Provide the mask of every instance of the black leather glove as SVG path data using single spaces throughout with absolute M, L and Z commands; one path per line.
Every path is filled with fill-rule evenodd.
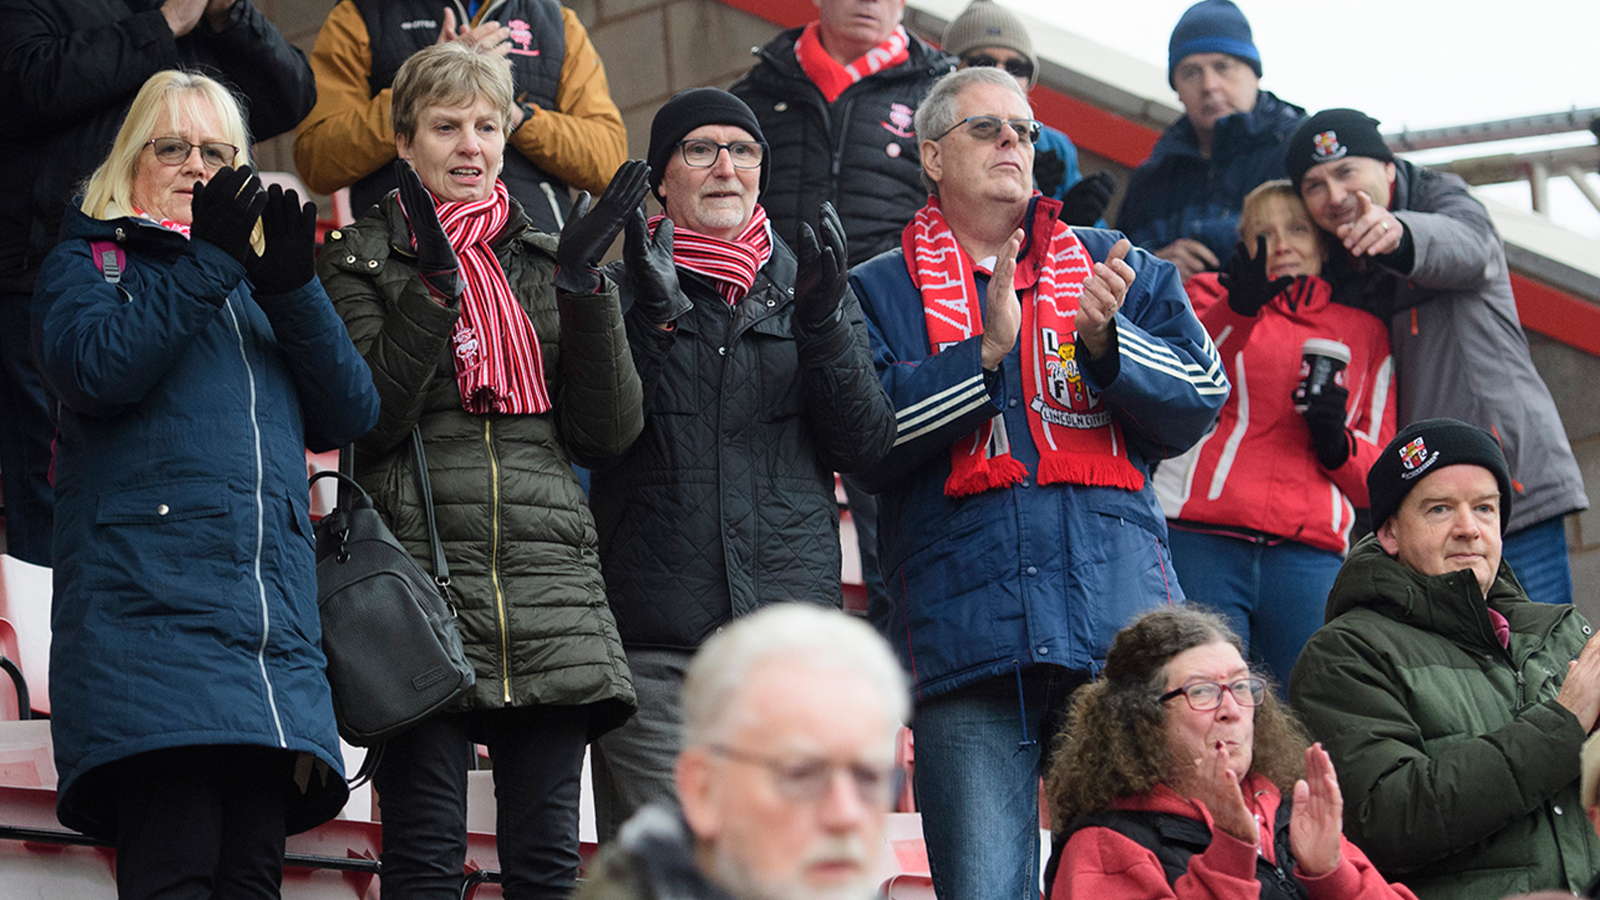
M 650 323 L 660 325 L 672 322 L 692 308 L 692 301 L 682 292 L 673 255 L 674 223 L 669 217 L 662 220 L 653 239 L 649 235 L 647 221 L 643 209 L 636 207 L 633 217 L 629 220 L 624 239 L 624 262 L 635 293 L 634 305 L 640 309 Z
M 258 177 L 248 165 L 236 170 L 230 167 L 222 167 L 214 174 L 209 183 L 195 182 L 191 205 L 192 215 L 191 238 L 213 244 L 243 264 L 249 265 L 254 254 L 250 239 L 252 231 L 267 201 Z
M 1100 219 L 1117 186 L 1116 178 L 1110 172 L 1098 172 L 1083 178 L 1068 189 L 1064 197 L 1060 219 L 1069 225 L 1092 226 Z
M 251 276 L 259 295 L 273 295 L 289 293 L 307 284 L 315 275 L 315 250 L 316 206 L 310 203 L 302 204 L 295 190 L 286 190 L 274 183 L 267 188 L 266 203 L 261 216 L 266 250 L 251 265 Z
M 598 290 L 601 280 L 596 265 L 637 208 L 648 188 L 649 166 L 644 160 L 628 160 L 619 168 L 591 211 L 588 191 L 580 193 L 562 230 L 556 252 L 557 268 L 553 284 L 560 290 L 575 294 L 591 294 Z
M 1033 171 L 1033 176 L 1036 187 L 1043 195 L 1053 197 L 1064 181 L 1066 170 L 1066 163 L 1056 151 L 1044 151 L 1036 153 Z
M 416 242 L 418 274 L 435 298 L 452 304 L 456 302 L 464 290 L 464 282 L 460 275 L 458 258 L 439 221 L 434 199 L 410 164 L 405 159 L 396 159 L 394 166 L 402 206 L 409 220 Z
M 1325 386 L 1321 394 L 1305 397 L 1306 408 L 1302 414 L 1310 430 L 1312 446 L 1321 465 L 1328 470 L 1339 469 L 1351 456 L 1350 435 L 1345 427 L 1346 405 L 1348 398 L 1348 389 L 1331 383 Z
M 1293 276 L 1283 276 L 1269 281 L 1267 277 L 1267 262 L 1266 237 L 1258 236 L 1256 256 L 1251 257 L 1242 241 L 1238 243 L 1226 271 L 1219 276 L 1219 283 L 1228 291 L 1227 302 L 1232 310 L 1242 316 L 1254 316 L 1270 301 L 1294 282 Z
M 848 285 L 847 244 L 839 218 L 831 203 L 824 201 L 819 211 L 819 224 L 822 234 L 822 244 L 808 223 L 801 223 L 798 236 L 798 268 L 794 287 L 796 314 L 804 330 L 815 331 L 838 316 L 841 302 Z

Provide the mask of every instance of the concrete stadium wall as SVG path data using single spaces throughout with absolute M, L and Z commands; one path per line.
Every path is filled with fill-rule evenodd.
M 613 97 L 624 114 L 631 157 L 645 156 L 651 118 L 663 102 L 679 90 L 701 85 L 728 86 L 753 64 L 750 49 L 770 39 L 780 28 L 764 20 L 714 0 L 574 0 L 568 3 L 586 26 L 605 63 Z M 1553 393 L 1584 474 L 1592 509 L 1568 518 L 1567 531 L 1575 581 L 1575 602 L 1591 621 L 1600 621 L 1600 390 L 1600 359 L 1530 331 L 1529 338 L 1534 361 Z M 292 41 L 309 52 L 333 0 L 253 0 Z M 257 154 L 264 168 L 294 172 L 291 134 L 258 145 Z M 1085 173 L 1110 169 L 1125 185 L 1128 168 L 1085 151 L 1079 160 Z

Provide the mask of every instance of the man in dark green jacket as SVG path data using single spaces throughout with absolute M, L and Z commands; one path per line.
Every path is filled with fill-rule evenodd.
M 1600 714 L 1600 642 L 1590 640 L 1591 626 L 1571 607 L 1530 603 L 1499 551 L 1512 497 L 1509 473 L 1498 444 L 1489 433 L 1453 419 L 1416 422 L 1396 435 L 1367 477 L 1377 532 L 1354 547 L 1330 595 L 1325 624 L 1306 645 L 1290 680 L 1290 699 L 1335 761 L 1345 794 L 1345 830 L 1389 878 L 1403 881 L 1423 900 L 1489 900 L 1540 889 L 1581 890 L 1600 868 L 1600 844 L 1584 817 L 1579 791 L 1579 748 Z

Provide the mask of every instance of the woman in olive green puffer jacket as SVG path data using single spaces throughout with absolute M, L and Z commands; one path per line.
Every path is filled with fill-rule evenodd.
M 449 343 L 460 309 L 433 299 L 418 273 L 407 219 L 392 193 L 353 225 L 331 233 L 317 264 L 323 283 L 372 373 L 383 403 L 378 424 L 356 447 L 356 473 L 397 537 L 425 567 L 431 568 L 427 529 L 414 482 L 410 432 L 420 424 L 440 536 L 450 569 L 449 593 L 478 682 L 459 710 L 436 717 L 414 731 L 449 731 L 434 745 L 413 751 L 410 731 L 390 742 L 376 781 L 385 799 L 385 887 L 402 854 L 425 871 L 426 849 L 395 850 L 397 790 L 385 790 L 386 779 L 456 776 L 454 759 L 463 737 L 489 745 L 495 764 L 504 868 L 507 831 L 534 829 L 548 842 L 566 815 L 541 818 L 533 800 L 510 803 L 500 782 L 513 761 L 540 778 L 545 770 L 578 769 L 585 744 L 630 716 L 636 699 L 600 572 L 594 523 L 571 463 L 599 465 L 624 453 L 642 429 L 641 390 L 625 337 L 614 283 L 586 297 L 557 292 L 552 286 L 557 238 L 534 231 L 513 198 L 510 223 L 491 245 L 514 295 L 536 330 L 552 409 L 542 414 L 474 414 L 464 410 Z M 459 825 L 425 799 L 407 813 L 422 844 Z M 572 871 L 576 871 L 576 781 L 549 788 L 572 813 Z M 469 758 L 463 754 L 459 767 L 463 796 Z M 414 886 L 434 876 L 425 872 L 406 882 Z M 562 733 L 556 752 L 545 750 Z

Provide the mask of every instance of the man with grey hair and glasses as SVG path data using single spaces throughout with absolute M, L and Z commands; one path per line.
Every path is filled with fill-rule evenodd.
M 576 900 L 710 900 L 869 900 L 877 895 L 885 823 L 897 786 L 893 742 L 909 708 L 904 674 L 889 649 L 868 625 L 843 613 L 798 603 L 772 606 L 735 622 L 705 644 L 688 668 L 683 690 L 684 746 L 675 771 L 682 818 L 663 805 L 649 805 L 623 827 L 618 842 L 603 852 Z
M 1140 612 L 1184 597 L 1171 572 L 1165 526 L 1148 477 L 1152 462 L 1185 451 L 1212 426 L 1229 388 L 1210 339 L 1191 311 L 1175 269 L 1109 231 L 1070 227 L 1059 220 L 1060 203 L 1035 192 L 1031 175 L 1039 125 L 1016 79 L 992 67 L 953 72 L 935 84 L 915 117 L 922 168 L 933 195 L 902 235 L 901 248 L 854 268 L 850 282 L 867 315 L 875 366 L 895 408 L 898 428 L 895 446 L 865 477 L 881 493 L 880 552 L 890 598 L 870 613 L 915 679 L 916 781 L 935 890 L 941 898 L 1027 897 L 1039 894 L 1038 778 L 1069 694 L 1102 666 L 1112 635 Z

